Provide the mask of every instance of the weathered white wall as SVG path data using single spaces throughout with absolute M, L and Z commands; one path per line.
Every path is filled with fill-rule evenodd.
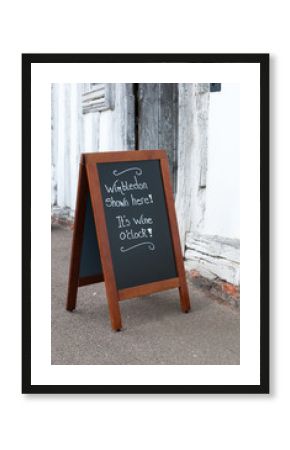
M 207 234 L 217 235 L 231 238 L 239 238 L 240 208 L 239 196 L 240 176 L 239 129 L 239 86 L 235 84 L 222 84 L 222 88 L 221 92 L 215 92 L 210 94 L 208 133 L 208 163 L 206 193 L 206 206 L 203 233 Z
M 240 259 L 239 242 L 239 86 L 222 84 L 222 91 L 210 93 L 209 84 L 179 84 L 178 175 L 176 205 L 182 246 L 185 250 L 186 267 L 190 270 L 196 270 L 206 277 L 214 279 L 218 277 L 231 283 L 238 285 L 240 277 L 239 263 Z
M 130 149 L 134 148 L 134 127 L 131 115 L 133 114 L 134 102 L 131 84 L 114 84 L 114 101 L 112 109 L 83 113 L 82 104 L 82 95 L 89 85 L 83 84 L 53 84 L 51 93 L 52 105 L 52 190 L 51 201 L 54 214 L 58 213 L 62 216 L 73 216 L 75 207 L 77 187 L 80 153 L 89 152 Z
M 115 101 L 115 105 L 114 110 L 109 110 L 105 111 L 100 114 L 99 141 L 98 149 L 104 151 L 111 150 L 125 150 L 134 149 L 135 145 L 135 132 L 134 134 L 135 119 L 133 114 L 134 110 L 134 104 L 133 89 L 131 84 L 116 84 L 114 95 Z
M 179 84 L 178 151 L 178 173 L 177 182 L 176 205 L 182 248 L 186 247 L 185 246 L 187 232 L 202 232 L 204 224 L 205 200 L 206 191 L 204 185 L 206 177 L 208 122 L 208 112 L 210 96 L 209 89 L 209 84 Z
M 54 84 L 52 87 L 52 182 L 52 206 L 62 209 L 67 208 L 67 210 L 74 209 L 76 194 L 76 186 L 78 174 L 79 155 L 83 148 L 83 125 L 81 111 L 81 102 L 82 86 L 78 84 Z

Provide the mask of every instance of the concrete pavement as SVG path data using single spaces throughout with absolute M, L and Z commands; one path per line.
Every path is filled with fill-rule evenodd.
M 70 251 L 72 232 L 59 226 L 52 226 L 52 341 L 51 360 L 52 364 L 69 365 L 119 365 L 123 364 L 132 365 L 140 364 L 153 365 L 165 364 L 180 365 L 184 364 L 201 365 L 239 364 L 239 344 L 240 338 L 239 311 L 218 302 L 216 298 L 205 290 L 194 285 L 192 281 L 188 281 L 192 309 L 188 315 L 180 312 L 178 289 L 161 292 L 146 297 L 120 302 L 124 330 L 118 333 L 112 331 L 104 287 L 103 283 L 80 288 L 78 294 L 77 309 L 71 313 L 65 309 Z

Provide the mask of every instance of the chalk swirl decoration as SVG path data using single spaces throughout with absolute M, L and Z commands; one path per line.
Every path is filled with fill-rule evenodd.
M 112 171 L 114 172 L 112 172 L 114 176 L 119 176 L 127 172 L 131 171 L 135 171 L 136 175 L 140 176 L 143 173 L 141 168 L 137 167 L 131 167 L 129 168 L 128 168 L 122 171 L 114 170 Z
M 124 246 L 120 247 L 120 251 L 124 253 L 129 251 L 135 248 L 143 245 L 147 245 L 148 249 L 152 251 L 155 249 L 155 245 L 151 242 L 147 241 L 145 242 L 139 243 L 127 248 L 123 247 Z

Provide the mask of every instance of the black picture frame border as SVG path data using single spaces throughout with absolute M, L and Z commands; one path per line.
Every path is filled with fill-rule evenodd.
M 68 53 L 27 53 L 22 55 L 22 393 L 28 394 L 268 394 L 270 381 L 269 364 L 269 342 L 270 338 L 269 327 L 269 226 L 269 87 L 269 69 L 270 55 L 266 53 L 208 53 L 194 54 L 182 53 L 158 54 L 126 53 L 121 54 L 115 53 L 86 54 Z M 255 385 L 84 385 L 31 385 L 31 378 L 31 67 L 32 63 L 256 63 L 260 64 L 260 385 Z

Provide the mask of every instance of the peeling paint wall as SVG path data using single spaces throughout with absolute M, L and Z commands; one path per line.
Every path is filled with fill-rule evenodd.
M 52 187 L 51 203 L 54 215 L 73 217 L 76 199 L 79 160 L 81 152 L 91 152 L 113 150 L 133 149 L 135 144 L 134 137 L 134 127 L 132 119 L 134 112 L 134 102 L 132 84 L 114 84 L 114 103 L 106 105 L 102 98 L 95 101 L 101 104 L 100 111 L 97 107 L 93 107 L 88 111 L 88 107 L 84 108 L 83 103 L 84 94 L 88 92 L 90 84 L 53 84 L 51 89 L 52 109 L 52 156 L 51 165 L 52 179 L 51 183 Z M 97 87 L 93 86 L 92 90 Z M 94 104 L 94 100 L 90 104 Z
M 208 120 L 210 95 L 209 90 L 209 83 L 198 83 L 194 84 L 179 84 L 179 117 L 178 140 L 178 178 L 177 185 L 176 206 L 179 225 L 182 248 L 185 248 L 186 234 L 189 232 L 203 232 L 206 203 L 207 164 L 208 141 Z
M 179 163 L 178 176 L 178 189 L 176 203 L 182 245 L 185 251 L 186 266 L 190 270 L 196 270 L 204 276 L 211 279 L 220 278 L 238 286 L 240 281 L 239 218 L 239 99 L 239 86 L 222 84 L 221 92 L 210 93 L 209 84 L 180 84 L 179 89 L 179 129 L 178 152 Z

